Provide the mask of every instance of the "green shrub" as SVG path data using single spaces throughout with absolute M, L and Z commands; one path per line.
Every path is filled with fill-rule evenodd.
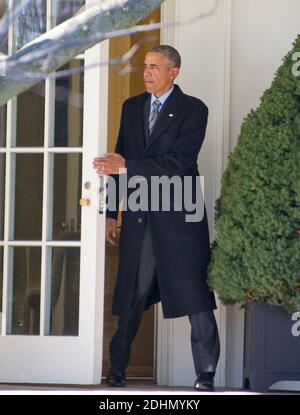
M 251 300 L 267 302 L 271 304 L 284 306 L 288 311 L 300 310 L 300 76 L 294 75 L 292 69 L 295 64 L 293 57 L 295 52 L 300 52 L 300 36 L 298 36 L 291 51 L 284 59 L 282 65 L 276 73 L 270 89 L 266 90 L 261 99 L 260 105 L 256 111 L 252 111 L 244 120 L 236 148 L 230 156 L 228 166 L 222 179 L 222 190 L 216 206 L 216 238 L 212 247 L 212 254 L 209 270 L 209 285 L 216 291 L 223 302 L 229 304 L 238 302 L 244 304 Z

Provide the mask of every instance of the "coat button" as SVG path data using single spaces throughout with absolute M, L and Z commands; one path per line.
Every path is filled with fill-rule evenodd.
M 143 222 L 143 219 L 142 218 L 138 218 L 138 222 L 141 223 Z

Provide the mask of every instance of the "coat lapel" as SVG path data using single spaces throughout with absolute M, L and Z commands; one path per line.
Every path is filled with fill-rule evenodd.
M 147 99 L 146 99 L 144 104 L 143 107 L 143 117 L 144 135 L 145 140 L 144 143 L 145 147 L 144 148 L 146 147 L 148 142 L 149 142 L 149 119 L 151 100 L 151 95 L 149 94 Z
M 135 132 L 136 132 L 135 136 L 138 138 L 137 141 L 138 152 L 142 155 L 143 155 L 145 149 L 146 143 L 146 138 L 145 121 L 146 123 L 144 111 L 145 113 L 145 106 L 150 95 L 146 93 L 142 95 L 136 101 L 136 113 L 132 114 L 134 118 L 134 122 L 132 124 L 133 128 L 135 128 Z
M 148 138 L 148 142 L 145 148 L 144 154 L 153 143 L 161 136 L 163 132 L 169 128 L 176 119 L 178 115 L 178 106 L 180 105 L 182 96 L 183 94 L 179 86 L 175 85 L 174 90 L 170 96 L 167 100 L 161 111 L 161 113 L 158 118 L 155 124 L 152 134 Z

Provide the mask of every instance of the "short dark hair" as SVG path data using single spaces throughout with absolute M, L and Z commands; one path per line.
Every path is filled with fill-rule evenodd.
M 151 48 L 150 52 L 155 52 L 160 53 L 166 57 L 174 67 L 179 68 L 181 67 L 181 57 L 179 53 L 174 47 L 167 45 L 158 45 Z

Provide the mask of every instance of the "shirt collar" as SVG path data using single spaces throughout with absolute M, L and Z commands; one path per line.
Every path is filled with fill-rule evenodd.
M 151 107 L 153 103 L 157 98 L 160 102 L 162 106 L 168 98 L 170 96 L 174 89 L 174 84 L 165 94 L 158 98 L 152 93 L 151 96 Z

